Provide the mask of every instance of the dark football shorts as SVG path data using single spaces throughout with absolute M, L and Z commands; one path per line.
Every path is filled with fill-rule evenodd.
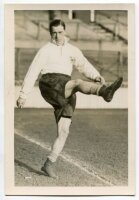
M 68 98 L 65 98 L 65 86 L 68 81 L 71 80 L 71 77 L 67 75 L 58 73 L 46 73 L 48 74 L 43 74 L 39 82 L 39 86 L 41 93 L 43 97 L 46 101 L 47 102 L 53 106 L 56 120 L 57 124 L 61 117 L 71 118 L 75 109 L 76 103 L 76 95 L 74 94 Z

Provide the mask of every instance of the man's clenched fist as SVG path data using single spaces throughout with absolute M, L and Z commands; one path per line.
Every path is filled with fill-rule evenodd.
M 105 79 L 101 76 L 99 76 L 94 79 L 95 82 L 99 82 L 103 85 L 107 84 L 105 83 Z
M 18 98 L 16 104 L 17 102 L 17 107 L 19 108 L 23 108 L 24 105 L 26 101 L 26 99 L 20 97 Z

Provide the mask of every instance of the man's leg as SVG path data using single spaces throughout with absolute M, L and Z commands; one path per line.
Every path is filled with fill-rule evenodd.
M 44 171 L 47 175 L 51 177 L 56 178 L 56 177 L 53 167 L 64 146 L 69 133 L 69 128 L 71 123 L 71 119 L 69 118 L 67 118 L 61 117 L 58 123 L 57 128 L 58 130 L 57 137 L 53 145 L 51 152 L 46 161 L 44 164 L 43 168 L 42 166 L 42 171 Z
M 84 81 L 80 79 L 75 79 L 77 80 L 72 80 L 68 81 L 66 85 L 65 86 L 65 96 L 66 98 L 70 97 L 73 93 L 79 92 L 78 91 L 85 94 L 97 94 L 99 90 L 102 86 L 102 84 L 100 83 L 90 82 Z
M 109 102 L 111 101 L 116 90 L 121 86 L 123 79 L 124 78 L 118 78 L 115 82 L 108 86 L 104 85 L 103 86 L 101 82 L 89 82 L 81 80 L 82 79 L 72 80 L 68 81 L 65 87 L 65 97 L 67 98 L 71 96 L 73 94 L 79 91 L 80 92 L 86 94 L 92 94 L 96 95 L 101 96 L 103 97 L 105 101 Z

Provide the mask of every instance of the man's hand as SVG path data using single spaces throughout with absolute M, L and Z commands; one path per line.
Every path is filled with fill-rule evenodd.
M 24 105 L 26 101 L 26 99 L 20 97 L 18 98 L 16 104 L 17 102 L 17 107 L 19 108 L 23 108 Z
M 105 79 L 101 76 L 99 76 L 94 79 L 95 82 L 99 82 L 103 85 L 107 84 L 105 83 Z

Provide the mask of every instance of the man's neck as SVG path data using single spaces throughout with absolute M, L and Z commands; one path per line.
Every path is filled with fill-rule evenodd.
M 56 41 L 51 39 L 51 42 L 56 45 L 59 46 L 63 46 L 68 42 L 68 38 L 64 37 L 64 38 L 63 42 L 62 42 L 58 44 Z

